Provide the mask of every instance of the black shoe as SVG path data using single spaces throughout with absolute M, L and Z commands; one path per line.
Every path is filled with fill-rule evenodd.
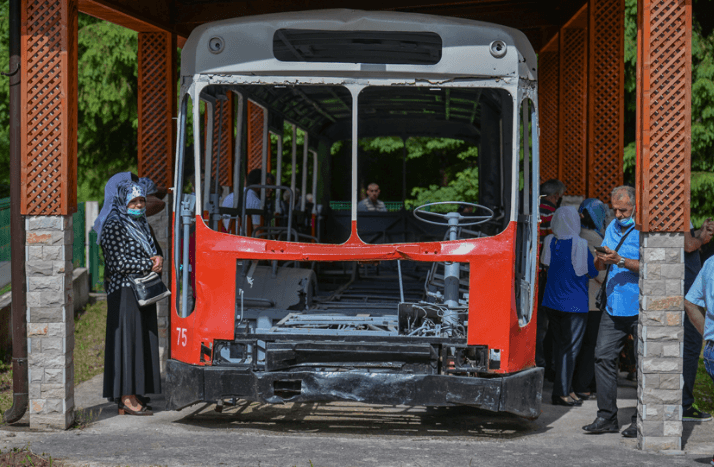
M 682 421 L 686 422 L 693 421 L 708 421 L 712 420 L 711 414 L 698 410 L 695 406 L 690 406 L 689 408 L 683 409 Z
M 152 408 L 149 404 L 150 400 L 150 397 L 146 397 L 141 395 L 136 395 L 137 400 L 139 401 L 141 405 L 145 407 L 149 410 L 152 410 Z
M 593 434 L 610 433 L 619 433 L 619 426 L 617 420 L 607 420 L 601 417 L 597 417 L 594 422 L 588 425 L 582 427 L 583 430 Z
M 624 430 L 621 433 L 623 437 L 630 438 L 636 438 L 637 436 L 637 426 L 636 422 L 632 422 L 630 426 Z
M 576 406 L 582 404 L 578 404 L 570 399 L 569 397 L 565 399 L 561 398 L 561 397 L 556 395 L 552 395 L 552 404 L 555 405 L 570 407 Z

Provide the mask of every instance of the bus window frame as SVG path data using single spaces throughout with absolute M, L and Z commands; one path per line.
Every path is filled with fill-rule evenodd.
M 356 229 L 357 216 L 358 176 L 356 168 L 358 163 L 358 129 L 359 95 L 365 88 L 394 86 L 415 87 L 431 87 L 501 89 L 507 93 L 514 109 L 512 123 L 511 139 L 514 149 L 520 144 L 517 130 L 520 117 L 520 107 L 516 105 L 524 95 L 528 95 L 537 110 L 536 86 L 527 80 L 515 78 L 486 78 L 480 79 L 476 77 L 457 81 L 447 80 L 419 80 L 415 78 L 400 79 L 396 78 L 372 78 L 364 79 L 334 78 L 306 76 L 295 76 L 290 79 L 289 86 L 337 86 L 345 88 L 350 92 L 352 99 L 351 135 L 352 139 L 351 152 L 351 184 L 352 188 L 351 203 L 351 214 L 352 232 L 349 240 L 357 236 Z M 216 85 L 231 86 L 286 86 L 285 76 L 243 75 L 227 75 L 212 77 L 199 74 L 183 78 L 193 79 L 188 91 L 193 97 L 200 96 L 205 87 Z M 517 222 L 518 198 L 518 174 L 519 168 L 514 162 L 511 168 L 511 200 L 509 210 L 509 222 Z M 201 216 L 199 209 L 202 204 L 202 181 L 197 177 L 196 198 L 196 216 Z M 194 118 L 194 131 L 199 132 L 200 107 L 193 108 Z M 201 156 L 199 147 L 194 145 L 194 166 L 199 167 Z M 300 126 L 290 121 L 293 128 L 293 148 L 295 152 L 297 130 Z M 305 143 L 303 151 L 309 146 Z M 247 95 L 243 99 L 251 99 Z M 267 132 L 266 124 L 263 132 Z

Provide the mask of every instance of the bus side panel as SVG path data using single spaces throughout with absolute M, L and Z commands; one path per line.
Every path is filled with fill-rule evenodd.
M 504 232 L 498 236 L 501 240 L 498 247 L 471 261 L 470 270 L 470 279 L 468 345 L 486 345 L 490 349 L 500 350 L 501 368 L 493 370 L 498 373 L 512 373 L 534 365 L 535 358 L 536 318 L 535 313 L 527 326 L 520 327 L 516 310 L 515 295 L 515 253 L 516 223 L 512 222 Z

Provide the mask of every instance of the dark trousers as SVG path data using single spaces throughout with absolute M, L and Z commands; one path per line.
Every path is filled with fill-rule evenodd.
M 632 334 L 637 344 L 637 332 L 638 316 L 624 317 L 612 317 L 605 311 L 602 315 L 595 352 L 595 374 L 597 389 L 598 416 L 607 420 L 617 420 L 617 392 L 618 358 L 623 348 L 628 335 Z M 632 422 L 636 422 L 637 418 L 636 410 L 632 417 Z
M 703 338 L 685 314 L 684 328 L 683 371 L 683 383 L 682 405 L 685 409 L 690 407 L 694 402 L 694 398 L 693 391 L 697 372 L 698 364 L 703 342 Z
M 539 275 L 537 324 L 536 337 L 536 351 L 535 356 L 536 366 L 543 368 L 550 369 L 553 367 L 553 355 L 552 348 L 553 344 L 552 337 L 552 333 L 549 329 L 549 321 L 547 309 L 541 305 L 547 280 L 547 272 L 541 271 Z
M 587 315 L 587 322 L 582 345 L 576 360 L 575 369 L 572 385 L 573 391 L 577 393 L 589 393 L 596 392 L 594 369 L 595 363 L 595 350 L 600 323 L 603 311 L 599 310 L 590 310 Z
M 554 360 L 555 379 L 553 389 L 553 396 L 566 396 L 570 393 L 576 358 L 581 348 L 587 319 L 587 313 L 569 313 L 544 307 L 548 314 L 549 320 L 549 328 L 552 332 Z

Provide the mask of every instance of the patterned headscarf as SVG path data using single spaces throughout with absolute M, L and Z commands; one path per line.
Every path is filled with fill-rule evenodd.
M 145 197 L 145 189 L 138 183 L 127 181 L 121 181 L 117 187 L 117 192 L 112 203 L 111 211 L 107 217 L 105 223 L 116 217 L 126 228 L 130 236 L 137 240 L 147 254 L 151 257 L 158 255 L 149 227 L 148 222 L 145 215 L 139 218 L 135 218 L 129 215 L 127 211 L 127 206 L 130 201 L 138 197 Z
M 607 206 L 598 199 L 594 198 L 589 198 L 584 200 L 578 208 L 578 212 L 581 213 L 586 210 L 596 227 L 596 230 L 603 238 L 605 233 L 605 222 L 608 212 Z
M 143 177 L 139 179 L 138 184 L 142 186 L 145 190 L 146 196 L 155 194 L 158 190 L 157 186 L 156 185 L 152 180 L 146 177 Z

